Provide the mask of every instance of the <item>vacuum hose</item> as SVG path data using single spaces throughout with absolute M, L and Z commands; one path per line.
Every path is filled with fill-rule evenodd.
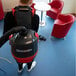
M 27 29 L 23 26 L 17 26 L 19 27 L 15 27 L 10 30 L 3 35 L 0 39 L 0 49 L 4 43 L 7 43 L 5 42 L 9 40 L 9 36 L 12 34 L 20 32 L 22 32 L 23 35 L 24 32 L 27 33 Z

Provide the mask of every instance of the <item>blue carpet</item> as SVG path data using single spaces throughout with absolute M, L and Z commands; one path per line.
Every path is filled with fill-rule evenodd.
M 47 38 L 47 40 L 45 41 L 39 41 L 39 50 L 37 55 L 35 59 L 37 61 L 37 65 L 36 66 L 31 72 L 27 72 L 27 68 L 25 66 L 24 70 L 21 75 L 19 75 L 17 71 L 18 71 L 18 67 L 16 62 L 12 56 L 11 53 L 10 49 L 11 50 L 9 43 L 9 41 L 8 41 L 4 44 L 2 48 L 0 48 L 0 57 L 6 58 L 10 61 L 12 62 L 10 63 L 2 59 L 0 59 L 0 76 L 6 76 L 4 75 L 8 76 L 75 76 L 75 60 L 76 52 L 75 54 L 76 48 L 76 21 L 75 21 L 70 30 L 65 38 L 65 40 L 59 39 L 51 39 L 51 34 L 53 26 L 54 20 L 48 17 L 45 17 L 46 25 L 47 26 L 41 27 L 39 28 L 39 32 L 37 33 L 41 34 Z M 3 20 L 1 21 L 0 22 L 0 36 L 2 36 L 3 28 L 3 24 L 4 24 Z

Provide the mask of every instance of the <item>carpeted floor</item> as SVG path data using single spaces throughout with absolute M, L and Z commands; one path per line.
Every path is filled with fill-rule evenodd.
M 70 30 L 65 38 L 65 40 L 59 39 L 51 39 L 51 34 L 53 26 L 54 20 L 49 17 L 45 17 L 46 25 L 47 26 L 42 27 L 40 26 L 39 30 L 39 34 L 41 34 L 47 38 L 47 40 L 45 41 L 39 41 L 39 50 L 37 55 L 35 59 L 37 61 L 37 65 L 36 66 L 31 72 L 27 72 L 27 68 L 25 67 L 22 73 L 23 74 L 18 74 L 18 67 L 16 62 L 12 56 L 11 53 L 10 49 L 11 50 L 9 43 L 9 41 L 8 41 L 4 44 L 2 48 L 0 48 L 0 76 L 6 76 L 4 75 L 9 76 L 75 76 L 75 61 L 76 51 L 75 53 L 76 49 L 76 21 L 75 21 Z M 3 20 L 1 21 L 0 22 L 0 36 L 2 36 L 3 28 L 3 24 L 4 24 Z M 1 58 L 2 57 L 8 59 L 9 61 L 6 60 Z

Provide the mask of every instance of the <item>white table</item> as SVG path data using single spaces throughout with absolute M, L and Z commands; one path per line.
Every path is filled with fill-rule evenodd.
M 41 11 L 41 23 L 40 21 L 41 26 L 45 26 L 45 22 L 42 22 L 43 14 L 43 12 L 45 12 L 51 8 L 47 3 L 43 2 L 35 2 L 35 4 L 34 8 L 37 10 Z

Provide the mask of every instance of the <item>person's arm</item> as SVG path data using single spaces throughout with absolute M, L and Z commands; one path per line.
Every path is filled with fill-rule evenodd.
M 4 20 L 4 24 L 3 35 L 5 33 L 11 29 L 16 26 L 16 24 L 13 14 L 12 16 L 12 12 L 8 12 L 5 17 Z

